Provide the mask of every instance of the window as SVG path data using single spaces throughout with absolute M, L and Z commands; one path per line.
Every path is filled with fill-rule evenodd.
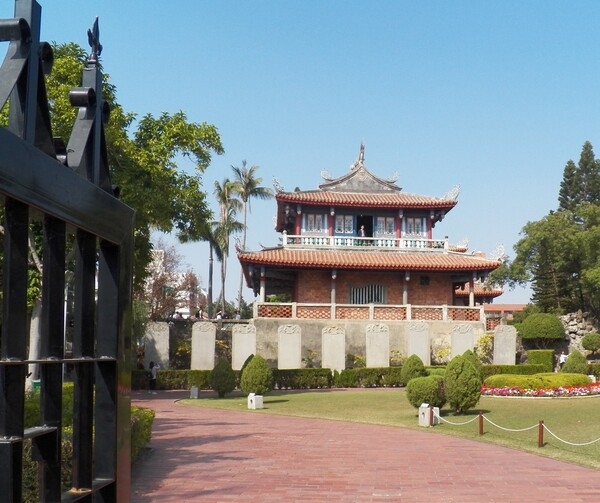
M 335 226 L 335 234 L 354 234 L 354 217 L 351 215 L 336 215 Z
M 318 214 L 307 213 L 305 216 L 305 228 L 306 232 L 319 233 L 327 233 L 328 229 L 327 222 L 327 215 L 322 214 Z
M 423 231 L 423 218 L 418 218 L 410 217 L 406 219 L 406 233 L 412 235 L 421 235 Z
M 376 236 L 394 235 L 395 231 L 395 221 L 394 217 L 377 217 L 376 230 Z
M 385 287 L 382 285 L 367 285 L 360 287 L 350 287 L 350 303 L 353 304 L 370 304 L 368 303 L 382 304 L 386 303 Z

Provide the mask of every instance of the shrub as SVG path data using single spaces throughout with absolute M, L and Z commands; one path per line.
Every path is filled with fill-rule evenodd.
M 344 388 L 348 388 L 357 387 L 357 375 L 354 369 L 344 369 L 338 373 L 334 373 L 334 383 L 336 387 Z
M 269 365 L 263 357 L 259 355 L 255 355 L 243 370 L 241 377 L 240 387 L 245 394 L 253 393 L 261 395 L 267 393 L 273 389 L 273 373 Z
M 155 411 L 151 409 L 143 408 L 132 406 L 131 409 L 131 463 L 135 462 L 138 458 L 143 448 L 150 443 L 153 423 L 155 416 Z
M 528 316 L 522 323 L 516 326 L 523 340 L 532 342 L 537 348 L 547 348 L 550 343 L 554 341 L 563 339 L 565 336 L 565 330 L 560 320 L 556 315 L 547 313 L 538 313 Z
M 390 352 L 389 365 L 391 367 L 400 367 L 403 365 L 406 358 L 402 352 L 398 350 L 391 350 Z
M 427 372 L 422 361 L 419 356 L 413 354 L 408 358 L 403 366 L 402 365 L 401 376 L 402 383 L 405 387 L 410 380 L 410 379 L 418 377 L 423 377 L 427 376 Z
M 388 387 L 394 387 L 401 386 L 402 384 L 401 371 L 401 367 L 391 367 L 384 370 L 382 377 L 381 385 Z
M 496 375 L 486 378 L 484 382 L 486 386 L 498 388 L 507 387 L 529 389 L 535 389 L 554 388 L 564 386 L 573 386 L 589 384 L 590 380 L 588 377 L 581 374 L 571 374 L 550 372 L 552 373 L 543 373 L 531 375 Z
M 453 358 L 447 367 L 444 379 L 444 383 L 447 401 L 454 411 L 459 414 L 476 405 L 479 400 L 481 393 L 481 379 L 474 365 L 466 358 L 460 355 Z
M 587 374 L 588 370 L 588 366 L 587 361 L 585 357 L 580 351 L 575 350 L 570 353 L 560 371 L 562 372 L 569 373 Z
M 600 334 L 596 333 L 589 333 L 582 338 L 581 343 L 583 348 L 587 350 L 592 352 L 592 357 L 594 357 L 596 352 L 600 349 Z
M 426 403 L 433 407 L 444 407 L 446 400 L 444 389 L 444 377 L 437 375 L 433 375 L 425 377 L 412 378 L 407 385 L 406 391 L 406 395 L 409 402 L 414 408 L 419 408 L 422 403 Z
M 217 393 L 219 398 L 223 398 L 234 390 L 236 385 L 236 377 L 230 363 L 225 360 L 219 360 L 218 362 L 210 374 L 210 378 L 211 388 Z
M 547 371 L 546 365 L 534 364 L 523 364 L 521 365 L 482 365 L 482 379 L 485 379 L 490 376 L 500 374 L 509 374 L 530 375 Z
M 484 333 L 478 340 L 475 345 L 474 352 L 481 362 L 485 364 L 489 364 L 492 363 L 493 359 L 494 337 L 494 333 Z
M 462 356 L 470 362 L 472 363 L 475 368 L 480 379 L 481 381 L 482 379 L 482 366 L 481 362 L 474 352 L 470 350 L 466 350 L 463 354 Z
M 301 369 L 273 369 L 273 373 L 275 386 L 279 389 L 309 389 L 330 388 L 333 383 L 333 377 L 330 369 L 314 368 L 303 368 Z
M 531 350 L 527 351 L 527 358 L 529 363 L 532 364 L 543 365 L 543 372 L 552 372 L 554 368 L 554 350 Z

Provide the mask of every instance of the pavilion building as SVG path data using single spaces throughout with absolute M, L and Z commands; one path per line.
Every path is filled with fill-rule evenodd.
M 452 245 L 447 238 L 434 238 L 433 231 L 458 202 L 459 189 L 455 188 L 443 197 L 430 197 L 406 193 L 396 183 L 398 176 L 384 180 L 370 172 L 364 164 L 364 145 L 361 145 L 359 156 L 346 174 L 335 179 L 323 172 L 324 182 L 315 190 L 287 192 L 276 186 L 277 213 L 275 230 L 281 234 L 280 245 L 255 251 L 237 249 L 237 255 L 243 269 L 247 284 L 258 297 L 255 307 L 255 318 L 287 318 L 298 319 L 428 321 L 435 320 L 485 322 L 482 304 L 502 294 L 502 289 L 487 287 L 486 280 L 489 273 L 501 265 L 502 256 L 488 257 L 481 253 L 469 253 L 466 243 Z M 278 302 L 270 302 L 275 294 Z

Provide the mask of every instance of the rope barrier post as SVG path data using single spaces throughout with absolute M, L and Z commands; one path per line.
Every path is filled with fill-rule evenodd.
M 544 425 L 544 421 L 542 420 L 539 421 L 538 436 L 538 448 L 542 448 L 544 444 L 543 435 Z
M 479 422 L 478 420 L 479 426 L 479 435 L 482 436 L 484 432 L 483 431 L 483 414 L 480 410 L 479 415 Z
M 430 407 L 429 408 L 430 415 L 429 420 L 429 427 L 432 427 L 434 424 L 434 409 L 432 406 Z

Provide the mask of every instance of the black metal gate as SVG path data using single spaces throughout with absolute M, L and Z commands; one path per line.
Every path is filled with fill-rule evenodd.
M 1 275 L 3 298 L 0 343 L 0 502 L 22 501 L 23 455 L 25 442 L 31 442 L 33 458 L 38 462 L 39 501 L 69 501 L 125 502 L 130 500 L 130 324 L 132 251 L 134 212 L 117 198 L 111 185 L 104 138 L 104 123 L 108 115 L 102 96 L 102 78 L 98 63 L 101 48 L 97 21 L 88 33 L 91 52 L 83 72 L 82 86 L 71 91 L 70 100 L 79 112 L 66 150 L 52 135 L 44 76 L 52 67 L 52 50 L 48 44 L 39 42 L 41 9 L 36 0 L 15 0 L 15 19 L 0 20 L 0 41 L 9 43 L 7 55 L 0 69 L 0 108 L 9 102 L 9 128 L 0 128 L 0 197 L 3 202 L 4 255 Z M 31 233 L 34 226 L 42 231 L 41 345 L 39 359 L 28 361 L 29 329 L 27 293 Z M 64 367 L 71 367 L 74 390 L 71 489 L 61 489 L 61 454 Z M 37 426 L 25 428 L 25 385 L 29 363 L 40 367 L 39 419 Z M 65 286 L 71 281 L 74 293 L 72 351 L 66 349 Z M 68 253 L 73 253 L 75 267 L 71 277 L 66 275 Z

